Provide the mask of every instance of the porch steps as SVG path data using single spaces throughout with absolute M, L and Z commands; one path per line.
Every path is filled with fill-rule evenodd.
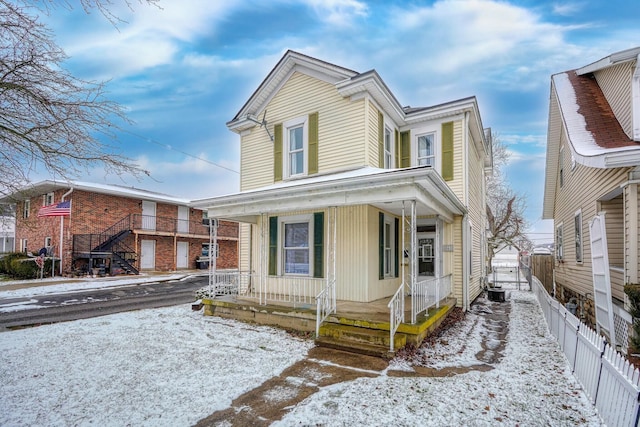
M 390 350 L 390 335 L 389 330 L 364 328 L 360 326 L 356 326 L 333 323 L 325 323 L 320 328 L 319 335 L 316 339 L 316 345 L 379 357 L 387 357 L 393 354 Z M 394 350 L 404 347 L 407 342 L 406 334 L 396 333 L 394 337 Z

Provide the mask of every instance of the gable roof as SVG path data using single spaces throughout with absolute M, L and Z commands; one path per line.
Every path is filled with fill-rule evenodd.
M 227 122 L 227 127 L 237 133 L 252 128 L 261 122 L 260 118 L 269 102 L 273 98 L 295 71 L 299 71 L 335 85 L 337 92 L 344 97 L 356 96 L 366 92 L 392 119 L 400 127 L 424 121 L 460 114 L 469 113 L 471 130 L 480 150 L 490 155 L 490 148 L 486 140 L 476 98 L 473 96 L 429 107 L 403 107 L 376 71 L 372 70 L 361 73 L 290 50 L 288 50 L 231 121 Z
M 117 185 L 103 184 L 76 181 L 64 182 L 48 180 L 44 180 L 27 186 L 14 193 L 0 197 L 0 203 L 14 203 L 18 200 L 22 200 L 39 195 L 61 189 L 69 189 L 80 190 L 95 193 L 146 200 L 176 205 L 187 205 L 190 200 L 150 191 L 136 188 Z
M 640 144 L 632 140 L 626 135 L 614 114 L 595 78 L 590 75 L 578 75 L 575 70 L 551 76 L 555 90 L 555 95 L 565 127 L 565 132 L 576 162 L 591 167 L 604 168 L 640 165 Z
M 558 175 L 559 147 L 563 131 L 571 151 L 572 158 L 578 163 L 589 167 L 600 168 L 632 167 L 640 164 L 640 143 L 633 141 L 623 130 L 593 73 L 608 67 L 632 60 L 640 54 L 640 48 L 634 48 L 614 54 L 581 68 L 556 74 L 551 77 L 551 90 L 549 112 L 549 123 L 547 141 L 545 184 L 542 219 L 553 219 L 554 210 L 556 183 Z

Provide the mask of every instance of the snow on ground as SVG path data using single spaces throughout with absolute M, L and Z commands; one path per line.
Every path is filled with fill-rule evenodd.
M 549 333 L 534 295 L 530 292 L 512 290 L 511 295 L 512 308 L 506 349 L 502 361 L 488 372 L 475 371 L 441 378 L 414 377 L 400 378 L 383 375 L 375 378 L 360 378 L 350 383 L 341 383 L 327 387 L 299 404 L 276 425 L 301 425 L 313 420 L 313 424 L 339 426 L 355 425 L 434 426 L 572 426 L 576 425 L 599 426 L 603 424 L 571 373 L 565 359 L 553 337 Z M 434 361 L 426 366 L 437 368 L 478 365 L 475 355 L 480 349 L 480 336 L 492 332 L 477 314 L 470 314 L 440 339 L 448 344 L 423 351 Z M 410 369 L 404 361 L 390 364 L 392 369 Z
M 303 358 L 313 344 L 275 329 L 204 316 L 183 305 L 175 307 L 140 311 L 0 333 L 0 425 L 82 425 L 188 426 L 218 410 L 228 408 L 234 398 L 257 386 Z M 547 329 L 534 296 L 530 292 L 513 290 L 510 294 L 511 314 L 504 358 L 488 372 L 473 371 L 448 377 L 393 377 L 384 371 L 376 378 L 362 378 L 325 387 L 299 404 L 275 426 L 312 425 L 345 426 L 349 425 L 440 426 L 462 425 L 473 426 L 562 426 L 569 425 L 602 426 L 601 421 L 572 376 L 562 353 Z M 464 320 L 444 334 L 433 348 L 424 351 L 421 364 L 436 368 L 478 365 L 475 355 L 480 347 L 482 335 L 492 334 L 491 329 L 480 313 L 469 313 Z M 395 361 L 389 369 L 413 370 L 407 362 Z

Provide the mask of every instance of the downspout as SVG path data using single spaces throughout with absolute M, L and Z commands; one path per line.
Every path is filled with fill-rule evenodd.
M 463 258 L 463 309 L 467 311 L 470 307 L 469 286 L 469 262 L 471 258 L 470 255 L 470 240 L 468 223 L 469 221 L 468 212 L 470 211 L 469 206 L 469 159 L 468 136 L 469 113 L 467 110 L 464 115 L 463 139 L 464 159 L 463 163 L 464 165 L 463 173 L 464 173 L 463 181 L 465 186 L 464 193 L 464 203 L 467 211 L 464 215 L 462 223 L 463 231 L 462 237 L 463 245 Z
M 64 216 L 60 216 L 60 241 L 59 252 L 60 264 L 59 271 L 61 276 L 63 273 L 63 236 L 64 220 Z M 61 198 L 61 202 L 64 202 L 65 198 L 66 197 L 72 193 L 74 189 L 72 185 L 71 188 L 67 192 L 63 194 Z

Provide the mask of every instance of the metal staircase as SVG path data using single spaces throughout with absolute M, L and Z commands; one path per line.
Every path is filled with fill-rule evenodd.
M 104 230 L 98 233 L 84 234 L 78 234 L 73 236 L 73 245 L 74 259 L 88 259 L 90 265 L 92 259 L 111 259 L 111 268 L 118 267 L 126 274 L 139 274 L 138 268 L 134 265 L 137 261 L 137 255 L 135 251 L 125 244 L 125 239 L 132 233 L 131 224 L 131 215 L 128 215 L 116 223 Z

